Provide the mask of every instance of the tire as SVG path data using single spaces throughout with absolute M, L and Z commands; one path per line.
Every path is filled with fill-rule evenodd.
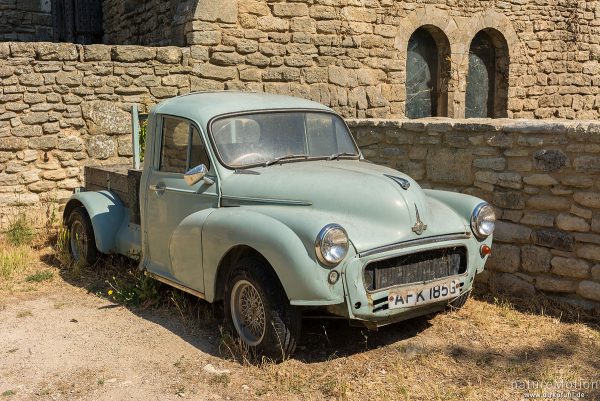
M 67 225 L 69 235 L 68 240 L 69 251 L 75 263 L 80 263 L 84 265 L 93 265 L 96 261 L 98 257 L 98 251 L 95 244 L 95 238 L 92 224 L 84 207 L 78 207 L 72 211 L 68 218 Z
M 470 296 L 471 292 L 470 290 L 469 290 L 458 297 L 449 302 L 447 308 L 450 310 L 460 310 L 466 303 Z
M 265 262 L 255 258 L 245 258 L 235 263 L 227 282 L 224 297 L 224 308 L 226 324 L 229 329 L 249 350 L 253 357 L 264 357 L 277 361 L 285 360 L 294 352 L 301 333 L 301 313 L 290 304 L 278 279 Z M 255 307 L 249 309 L 248 304 Z

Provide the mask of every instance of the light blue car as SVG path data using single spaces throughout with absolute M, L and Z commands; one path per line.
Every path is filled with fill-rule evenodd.
M 73 258 L 92 263 L 99 252 L 141 256 L 140 268 L 152 277 L 211 302 L 223 301 L 227 322 L 233 333 L 258 354 L 279 360 L 293 352 L 300 335 L 302 314 L 317 310 L 372 328 L 435 312 L 453 305 L 460 308 L 467 299 L 476 274 L 482 271 L 491 246 L 495 222 L 494 209 L 479 198 L 457 193 L 422 189 L 413 179 L 398 171 L 365 161 L 344 121 L 330 109 L 318 103 L 291 97 L 255 93 L 207 92 L 175 97 L 154 107 L 149 114 L 144 165 L 141 171 L 115 167 L 110 175 L 104 166 L 86 170 L 86 189 L 74 194 L 65 207 L 64 218 L 70 233 Z M 92 184 L 94 175 L 104 184 L 112 173 L 112 185 Z

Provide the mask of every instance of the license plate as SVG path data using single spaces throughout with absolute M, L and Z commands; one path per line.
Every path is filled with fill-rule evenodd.
M 424 305 L 454 298 L 460 294 L 460 280 L 456 279 L 438 282 L 425 285 L 412 286 L 407 288 L 390 291 L 388 298 L 388 305 L 389 309 L 403 308 L 408 307 Z

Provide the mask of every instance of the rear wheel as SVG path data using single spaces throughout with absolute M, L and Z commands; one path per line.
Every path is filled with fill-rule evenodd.
M 230 331 L 239 338 L 255 357 L 265 357 L 278 361 L 282 360 L 290 356 L 293 352 L 300 336 L 301 324 L 301 314 L 297 309 L 291 306 L 279 281 L 265 262 L 255 258 L 245 258 L 236 263 L 229 277 L 225 292 L 225 318 Z
M 75 263 L 91 265 L 97 260 L 98 252 L 95 243 L 95 238 L 92 225 L 86 210 L 81 206 L 72 211 L 68 219 L 67 226 L 69 234 L 69 251 Z

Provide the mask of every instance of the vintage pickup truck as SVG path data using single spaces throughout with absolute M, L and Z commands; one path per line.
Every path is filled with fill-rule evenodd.
M 482 271 L 490 250 L 495 222 L 494 208 L 478 198 L 458 193 L 423 189 L 412 179 L 401 172 L 365 161 L 345 122 L 328 107 L 309 101 L 286 96 L 233 92 L 205 92 L 176 97 L 156 105 L 149 114 L 143 168 L 95 167 L 85 169 L 86 186 L 72 196 L 64 208 L 64 219 L 70 234 L 70 248 L 74 259 L 92 264 L 100 252 L 140 257 L 140 267 L 151 277 L 212 302 L 223 301 L 226 320 L 232 332 L 259 355 L 280 359 L 292 353 L 299 339 L 302 313 L 318 311 L 372 328 L 465 304 L 476 274 Z

